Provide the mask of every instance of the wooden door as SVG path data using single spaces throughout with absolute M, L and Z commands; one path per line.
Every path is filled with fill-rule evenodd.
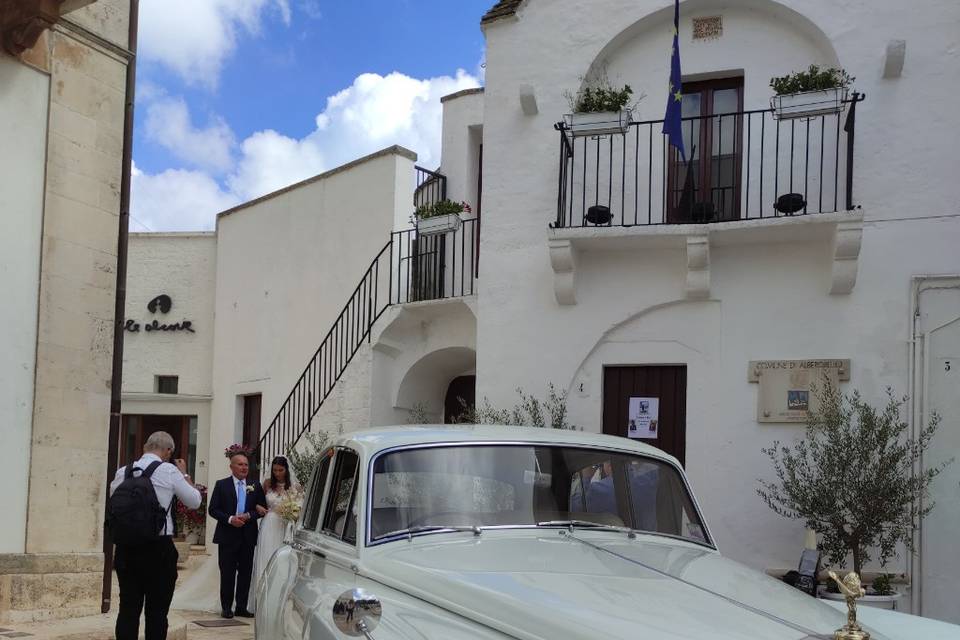
M 695 222 L 700 223 L 739 219 L 740 215 L 740 203 L 743 125 L 743 77 L 684 83 L 682 102 L 682 135 L 689 164 L 685 164 L 672 146 L 669 152 L 668 185 L 669 200 L 668 222 L 677 223 Z M 692 189 L 684 199 L 688 168 L 692 173 L 689 185 Z
M 633 435 L 637 440 L 656 447 L 676 457 L 681 464 L 685 464 L 686 372 L 686 367 L 682 365 L 658 365 L 654 366 L 619 366 L 605 367 L 603 375 L 603 433 L 629 438 L 631 418 L 635 424 Z M 643 416 L 637 416 L 638 408 L 647 410 Z

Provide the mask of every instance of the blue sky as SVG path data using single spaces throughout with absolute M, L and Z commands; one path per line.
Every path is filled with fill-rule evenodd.
M 483 40 L 478 21 L 494 0 L 142 0 L 134 159 L 133 230 L 183 230 L 212 229 L 215 212 L 396 142 L 415 149 L 425 165 L 439 164 L 440 95 L 482 83 Z

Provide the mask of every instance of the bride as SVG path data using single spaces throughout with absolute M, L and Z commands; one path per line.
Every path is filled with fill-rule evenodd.
M 259 536 L 255 554 L 248 608 L 253 611 L 256 604 L 255 599 L 258 584 L 271 557 L 282 544 L 286 535 L 288 523 L 275 511 L 288 492 L 293 489 L 288 460 L 282 456 L 277 456 L 271 463 L 270 478 L 262 482 L 267 504 L 266 509 L 258 504 L 257 509 L 262 518 L 259 525 Z

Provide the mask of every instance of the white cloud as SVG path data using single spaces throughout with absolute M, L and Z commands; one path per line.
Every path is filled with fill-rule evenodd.
M 351 86 L 328 98 L 325 110 L 316 117 L 317 130 L 306 138 L 319 147 L 329 161 L 337 165 L 356 157 L 391 144 L 399 144 L 418 152 L 420 165 L 436 165 L 439 161 L 442 114 L 441 97 L 460 90 L 480 86 L 477 78 L 459 69 L 456 75 L 420 80 L 395 72 L 385 76 L 367 73 L 357 77 Z
M 320 8 L 320 4 L 318 0 L 302 0 L 299 4 L 300 10 L 308 17 L 315 20 L 322 18 L 322 13 Z
M 324 160 L 318 148 L 309 140 L 296 140 L 270 130 L 253 133 L 243 142 L 241 158 L 234 173 L 227 180 L 232 191 L 245 200 L 252 199 L 288 185 L 310 177 L 330 167 Z
M 268 129 L 254 133 L 240 144 L 235 163 L 225 173 L 221 185 L 208 174 L 195 171 L 169 170 L 153 176 L 141 174 L 134 179 L 134 215 L 156 230 L 186 230 L 214 227 L 214 214 L 239 202 L 252 199 L 391 145 L 399 144 L 418 153 L 418 163 L 431 169 L 439 165 L 442 121 L 441 96 L 478 85 L 478 78 L 460 69 L 455 75 L 419 80 L 396 72 L 388 75 L 362 74 L 347 88 L 328 98 L 324 110 L 315 117 L 316 129 L 300 140 Z M 200 131 L 191 125 L 189 115 L 177 107 L 172 110 L 181 122 L 173 128 L 191 149 L 201 150 L 208 137 L 218 143 L 231 136 L 217 125 Z M 185 160 L 199 165 L 198 156 L 184 151 Z M 190 206 L 189 197 L 196 197 L 196 202 Z
M 238 204 L 240 200 L 233 194 L 224 191 L 214 179 L 203 172 L 171 169 L 152 175 L 145 174 L 134 165 L 132 173 L 132 191 L 131 204 L 132 216 L 139 225 L 153 231 L 212 230 L 215 224 L 214 214 Z
M 232 150 L 235 144 L 235 140 L 232 130 L 221 118 L 214 118 L 207 128 L 196 128 L 192 123 L 186 102 L 181 98 L 175 99 L 162 97 L 156 100 L 147 101 L 145 124 L 145 134 L 148 139 L 170 151 L 174 156 L 192 166 L 207 169 L 217 173 L 227 172 L 232 166 Z
M 292 20 L 289 0 L 146 0 L 140 4 L 139 55 L 144 60 L 161 64 L 181 76 L 187 83 L 212 88 L 216 86 L 224 62 L 236 49 L 238 38 L 242 33 L 258 35 L 264 19 L 272 15 L 278 17 L 288 26 Z

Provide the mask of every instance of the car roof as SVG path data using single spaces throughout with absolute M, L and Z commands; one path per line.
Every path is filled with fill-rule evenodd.
M 622 437 L 580 431 L 522 426 L 482 425 L 406 425 L 369 428 L 342 434 L 331 439 L 334 446 L 345 446 L 358 450 L 369 458 L 384 450 L 414 445 L 457 443 L 540 444 L 553 444 L 614 449 L 646 455 L 679 464 L 676 459 L 657 448 L 641 442 Z

